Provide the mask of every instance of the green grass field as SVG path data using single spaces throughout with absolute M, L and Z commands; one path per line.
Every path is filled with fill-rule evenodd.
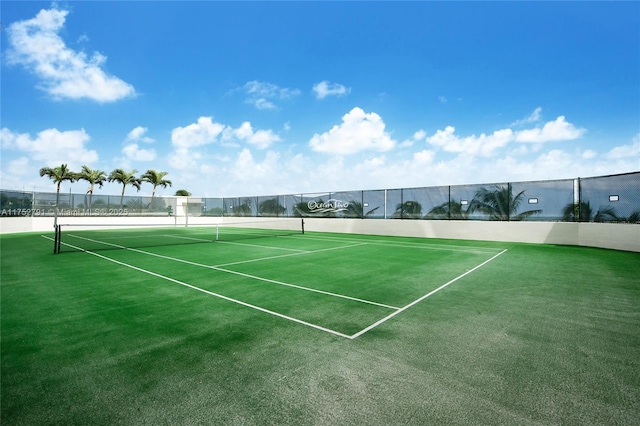
M 313 233 L 186 245 L 141 244 L 139 248 L 53 253 L 52 235 L 26 234 L 1 236 L 1 424 L 6 425 L 220 424 L 229 425 L 377 425 L 428 424 L 466 425 L 637 424 L 640 416 L 640 254 L 580 247 Z M 192 238 L 202 237 L 193 229 Z

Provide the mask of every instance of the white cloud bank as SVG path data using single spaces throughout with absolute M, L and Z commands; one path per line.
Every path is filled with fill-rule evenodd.
M 417 129 L 408 139 L 412 144 L 397 144 L 380 115 L 355 108 L 342 117 L 341 122 L 325 132 L 313 136 L 308 144 L 315 142 L 314 150 L 300 151 L 295 143 L 285 145 L 278 134 L 268 129 L 255 129 L 248 121 L 236 127 L 217 122 L 211 117 L 200 117 L 193 123 L 174 128 L 171 134 L 172 151 L 166 159 L 168 171 L 174 184 L 199 196 L 219 197 L 309 193 L 324 191 L 375 189 L 572 178 L 622 173 L 640 170 L 640 134 L 608 150 L 601 150 L 595 140 L 591 146 L 566 144 L 567 138 L 575 138 L 586 132 L 561 117 L 527 130 L 534 135 L 540 150 L 527 149 L 532 142 L 518 141 L 519 130 L 507 128 L 480 135 L 458 135 L 452 125 L 431 134 Z M 38 177 L 38 168 L 66 163 L 75 171 L 84 164 L 93 165 L 99 160 L 96 151 L 88 148 L 90 137 L 83 129 L 64 131 L 47 129 L 35 135 L 23 134 L 4 128 L 0 132 L 2 150 L 17 152 L 16 157 L 5 156 L 0 177 L 4 189 L 42 187 L 49 183 Z M 139 126 L 129 132 L 124 141 L 123 153 L 130 164 L 127 168 L 146 169 L 144 151 L 152 141 L 146 128 Z M 107 170 L 124 165 L 117 161 L 101 167 Z M 153 161 L 165 162 L 165 156 L 157 156 Z M 558 143 L 550 146 L 551 139 L 556 139 Z M 281 147 L 276 151 L 273 147 L 276 143 Z
M 503 148 L 512 142 L 540 144 L 551 142 L 567 141 L 581 138 L 585 134 L 586 129 L 577 127 L 566 121 L 565 116 L 559 116 L 556 120 L 547 122 L 541 127 L 514 131 L 510 128 L 497 130 L 490 134 L 483 133 L 478 136 L 474 135 L 462 137 L 455 134 L 455 127 L 449 125 L 443 130 L 437 130 L 433 136 L 426 136 L 426 132 L 421 130 L 416 135 L 425 136 L 425 141 L 430 145 L 446 152 L 457 153 L 475 156 L 490 157 L 496 155 Z
M 572 124 L 567 122 L 564 116 L 560 116 L 554 121 L 548 122 L 541 128 L 528 129 L 516 132 L 515 135 L 515 140 L 518 142 L 543 143 L 551 141 L 558 141 L 578 139 L 587 131 L 583 128 L 577 128 Z
M 225 146 L 236 147 L 244 143 L 262 150 L 281 140 L 279 136 L 270 129 L 266 130 L 260 129 L 254 130 L 250 122 L 244 122 L 237 128 L 213 121 L 213 117 L 199 117 L 196 122 L 183 127 L 175 127 L 171 133 L 171 142 L 174 149 L 169 159 L 170 164 L 177 169 L 185 171 L 195 171 L 198 167 L 198 161 L 206 153 L 202 150 L 208 145 L 218 143 Z
M 109 75 L 100 68 L 106 61 L 107 57 L 95 51 L 90 58 L 83 52 L 77 52 L 69 48 L 58 34 L 63 28 L 69 11 L 53 8 L 49 10 L 41 10 L 34 18 L 12 23 L 7 29 L 10 47 L 7 52 L 7 63 L 20 65 L 40 79 L 38 87 L 57 99 L 89 99 L 100 103 L 113 102 L 136 94 L 133 86 L 114 76 Z

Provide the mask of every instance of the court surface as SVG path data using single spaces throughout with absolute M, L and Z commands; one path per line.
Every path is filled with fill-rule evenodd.
M 115 424 L 482 424 L 633 423 L 640 413 L 640 279 L 637 272 L 640 254 L 588 248 L 318 233 L 270 235 L 215 241 L 195 228 L 178 236 L 159 233 L 174 243 L 152 242 L 133 231 L 111 239 L 109 233 L 73 231 L 64 236 L 62 254 L 52 254 L 52 234 L 2 236 L 2 424 Z

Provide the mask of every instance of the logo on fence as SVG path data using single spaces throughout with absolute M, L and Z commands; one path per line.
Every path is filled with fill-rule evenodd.
M 330 199 L 325 202 L 309 201 L 307 205 L 310 213 L 315 213 L 338 212 L 343 211 L 347 209 L 349 205 L 348 202 L 336 199 Z

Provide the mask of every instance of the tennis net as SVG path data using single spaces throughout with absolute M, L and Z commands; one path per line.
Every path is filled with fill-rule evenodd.
M 81 251 L 92 251 L 190 244 L 199 244 L 242 240 L 256 238 L 286 236 L 304 233 L 304 222 L 300 220 L 276 220 L 272 221 L 220 223 L 215 224 L 180 225 L 166 226 L 161 225 L 119 224 L 58 224 L 55 233 L 54 253 Z

